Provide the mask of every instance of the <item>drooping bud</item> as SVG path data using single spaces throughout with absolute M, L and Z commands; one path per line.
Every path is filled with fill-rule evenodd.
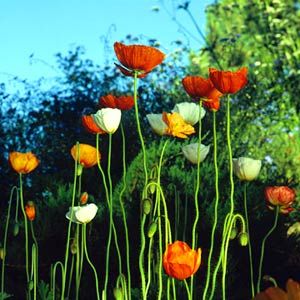
M 155 221 L 153 221 L 149 226 L 147 234 L 148 237 L 151 238 L 153 237 L 157 230 L 157 222 Z
M 89 196 L 87 192 L 86 192 L 82 193 L 82 194 L 80 198 L 80 203 L 81 205 L 85 205 L 86 204 L 88 200 L 88 196 Z
M 27 218 L 31 221 L 33 221 L 35 219 L 36 213 L 35 205 L 33 201 L 28 201 L 26 205 L 25 206 L 25 211 Z
M 28 284 L 28 289 L 29 291 L 33 290 L 34 286 L 34 284 L 33 280 L 30 280 Z
M 155 180 L 150 180 L 149 185 L 149 190 L 150 194 L 154 195 L 153 194 L 155 193 L 156 189 L 156 184 Z
M 247 233 L 245 232 L 241 232 L 243 233 L 240 233 L 238 238 L 239 240 L 240 245 L 243 246 L 247 246 L 248 244 L 249 238 Z
M 234 227 L 233 227 L 230 233 L 230 240 L 231 240 L 235 239 L 238 233 L 237 229 Z
M 119 288 L 115 287 L 113 291 L 114 297 L 116 300 L 123 300 L 123 292 L 121 288 Z
M 13 228 L 13 236 L 17 237 L 16 236 L 18 235 L 19 231 L 19 223 L 17 222 L 15 222 Z
M 70 251 L 74 256 L 77 252 L 77 243 L 76 239 L 73 239 L 73 240 L 70 246 Z
M 5 256 L 6 253 L 5 252 L 3 247 L 1 247 L 0 250 L 0 259 L 3 260 Z
M 82 174 L 83 170 L 83 165 L 82 164 L 78 164 L 77 167 L 77 176 L 80 176 Z
M 143 212 L 146 216 L 147 215 L 151 212 L 152 206 L 152 200 L 149 198 L 144 198 L 142 201 L 142 206 Z

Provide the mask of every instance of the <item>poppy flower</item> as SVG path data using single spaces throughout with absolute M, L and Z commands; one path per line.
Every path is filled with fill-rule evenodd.
M 270 287 L 268 288 L 264 291 L 256 295 L 254 299 L 252 300 L 299 300 L 300 298 L 300 283 L 297 282 L 289 278 L 286 284 L 286 291 L 278 287 Z
M 9 162 L 13 169 L 18 173 L 23 174 L 27 174 L 31 172 L 39 165 L 39 161 L 35 155 L 31 152 L 24 153 L 18 152 L 11 152 L 9 155 Z
M 138 72 L 138 77 L 141 78 L 145 77 L 148 73 L 152 71 L 157 65 L 161 64 L 166 55 L 159 50 L 153 47 L 141 45 L 125 45 L 121 43 L 117 42 L 114 45 L 114 49 L 117 57 L 121 64 L 121 65 L 116 64 L 122 73 L 127 76 L 134 76 L 134 72 Z
M 295 199 L 296 195 L 295 191 L 292 189 L 286 186 L 268 186 L 270 187 L 266 187 L 264 192 L 266 200 L 272 205 L 268 206 L 270 209 L 274 209 L 273 205 L 274 206 L 279 206 L 280 208 L 280 212 L 284 214 L 286 214 L 292 211 L 293 209 L 291 206 Z
M 195 103 L 183 102 L 175 105 L 172 111 L 172 112 L 176 112 L 180 114 L 185 122 L 191 125 L 195 125 L 199 120 L 199 118 L 200 106 Z M 201 109 L 201 119 L 204 117 L 206 112 L 205 111 L 202 107 Z
M 190 135 L 194 133 L 195 133 L 195 131 L 194 127 L 186 123 L 180 114 L 176 112 L 170 113 L 163 112 L 162 116 L 162 120 L 164 121 L 167 126 L 166 131 L 165 129 L 165 134 L 181 138 L 187 138 L 189 134 Z
M 93 117 L 96 124 L 103 130 L 107 133 L 112 134 L 118 129 L 121 119 L 121 110 L 120 110 L 116 108 L 105 108 L 98 110 L 96 114 L 93 114 Z
M 77 149 L 77 145 L 74 145 L 71 149 L 71 154 L 74 160 L 77 158 L 78 162 L 84 167 L 87 168 L 91 167 L 97 164 L 97 149 L 94 147 L 87 144 L 79 144 L 79 149 Z M 100 160 L 101 156 L 101 155 L 99 151 L 98 152 L 98 157 Z M 77 150 L 79 153 L 79 157 L 78 159 L 77 156 Z
M 218 90 L 215 87 L 210 78 L 205 78 L 198 76 L 186 76 L 186 77 L 182 79 L 182 83 L 185 90 L 188 94 L 191 97 L 195 100 L 199 101 L 201 98 L 205 100 L 206 99 L 216 99 L 222 96 L 222 93 Z
M 296 222 L 288 228 L 287 233 L 288 238 L 291 235 L 299 235 L 300 233 L 300 222 Z
M 183 280 L 191 276 L 196 273 L 199 268 L 201 261 L 201 249 L 196 250 L 192 250 L 185 242 L 180 241 L 176 241 L 173 243 L 168 245 L 163 256 L 163 266 L 166 273 L 171 277 L 181 280 Z
M 233 158 L 233 170 L 236 175 L 240 180 L 251 181 L 255 179 L 258 175 L 260 171 L 261 167 L 261 160 L 256 160 L 249 158 L 245 157 L 242 157 L 238 158 Z
M 247 83 L 248 82 L 247 77 L 248 69 L 245 67 L 242 68 L 234 72 L 230 71 L 224 71 L 218 70 L 214 68 L 209 68 L 209 76 L 212 82 L 216 89 L 220 91 L 223 94 L 233 94 L 237 92 L 243 88 Z
M 99 127 L 97 125 L 94 121 L 94 118 L 90 115 L 83 115 L 82 118 L 82 123 L 85 129 L 89 132 L 95 134 L 105 134 L 106 132 Z
M 193 144 L 189 144 L 182 147 L 182 151 L 185 157 L 193 164 L 197 164 L 198 162 L 198 143 L 191 143 Z M 209 151 L 210 147 L 203 144 L 200 144 L 200 162 L 204 161 Z
M 134 98 L 131 96 L 123 96 L 117 97 L 110 94 L 109 95 L 103 96 L 100 99 L 100 104 L 104 107 L 113 108 L 117 108 L 121 110 L 130 110 L 134 105 Z
M 31 221 L 33 221 L 34 220 L 36 215 L 36 211 L 34 202 L 30 201 L 29 200 L 25 206 L 25 211 L 27 218 Z
M 157 134 L 161 136 L 165 134 L 167 127 L 166 123 L 164 122 L 162 118 L 162 114 L 147 114 L 146 116 L 148 120 L 153 131 Z
M 80 206 L 70 207 L 68 212 L 66 214 L 66 218 L 78 224 L 84 224 L 88 223 L 93 220 L 96 215 L 98 208 L 96 204 L 92 203 L 91 204 L 87 204 L 83 206 Z
M 220 106 L 220 99 L 218 98 L 214 99 L 208 99 L 205 101 L 203 101 L 203 106 L 208 109 L 208 110 L 213 111 L 215 112 L 219 110 Z

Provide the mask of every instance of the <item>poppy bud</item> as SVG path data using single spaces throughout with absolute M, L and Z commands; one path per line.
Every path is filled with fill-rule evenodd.
M 80 164 L 78 164 L 77 167 L 77 176 L 80 176 L 81 175 L 83 170 L 83 166 Z
M 0 250 L 0 259 L 3 260 L 5 256 L 6 252 L 5 254 L 4 248 L 1 247 Z
M 36 213 L 35 205 L 33 201 L 28 201 L 26 205 L 25 206 L 25 211 L 27 218 L 31 221 L 33 221 L 35 219 Z
M 116 300 L 123 300 L 123 293 L 121 288 L 116 288 L 118 287 L 114 288 L 113 293 Z
M 13 232 L 13 236 L 17 237 L 16 236 L 18 235 L 19 231 L 19 223 L 17 222 L 14 223 Z
M 73 240 L 70 246 L 70 251 L 74 256 L 77 252 L 77 243 L 76 239 L 73 239 Z
M 155 186 L 156 182 L 154 180 L 150 180 L 149 184 L 149 188 L 150 194 L 154 195 L 153 194 L 155 193 L 156 189 L 156 184 Z
M 248 242 L 249 238 L 247 233 L 246 232 L 242 232 L 239 236 L 238 239 L 239 237 L 239 242 L 241 246 L 247 246 L 248 244 Z
M 28 284 L 28 290 L 31 291 L 34 287 L 34 283 L 31 279 Z
M 81 195 L 80 200 L 80 204 L 82 205 L 86 204 L 88 200 L 88 196 L 89 196 L 87 192 L 85 192 Z
M 158 222 L 154 221 L 149 225 L 147 236 L 148 235 L 149 238 L 152 238 L 156 232 L 157 230 L 157 223 Z
M 232 229 L 230 233 L 230 240 L 232 240 L 236 238 L 238 232 L 236 228 L 235 227 L 233 228 Z
M 142 200 L 143 213 L 146 215 L 147 215 L 151 212 L 152 206 L 152 200 L 148 198 L 146 198 Z

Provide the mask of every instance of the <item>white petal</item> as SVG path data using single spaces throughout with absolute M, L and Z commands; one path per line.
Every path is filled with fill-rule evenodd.
M 77 220 L 81 223 L 89 223 L 96 215 L 98 208 L 99 207 L 93 203 L 79 207 L 81 208 L 75 212 L 75 216 Z
M 97 113 L 93 115 L 94 120 L 97 125 L 106 132 L 111 134 L 115 132 L 118 128 L 121 120 L 121 110 L 120 110 L 116 108 L 104 108 L 102 109 L 97 111 Z
M 259 174 L 261 167 L 261 160 L 256 160 L 246 157 L 242 157 L 235 159 L 234 157 L 233 162 L 233 170 L 236 175 L 240 180 L 244 180 L 249 181 L 254 180 Z
M 67 216 L 65 217 L 75 223 L 80 224 L 80 220 L 79 222 L 78 219 L 77 219 L 75 214 L 80 208 L 80 206 L 75 206 L 75 208 L 74 206 L 72 210 L 72 207 L 69 207 L 69 211 L 67 212 L 65 216 Z
M 159 135 L 163 135 L 164 134 L 167 127 L 167 126 L 163 120 L 162 119 L 162 114 L 147 114 L 146 116 L 148 120 L 153 131 Z
M 199 143 L 191 143 L 193 144 L 189 144 L 182 147 L 182 150 L 184 155 L 191 163 L 196 164 L 198 163 L 198 147 Z M 203 144 L 201 144 L 200 147 L 200 162 L 202 162 L 206 157 L 209 151 L 210 146 L 207 146 Z
M 175 105 L 173 111 L 171 112 L 176 112 L 180 114 L 186 123 L 190 124 L 191 125 L 195 125 L 199 120 L 199 111 L 200 107 L 198 104 L 189 102 L 184 102 Z M 204 117 L 206 112 L 205 111 L 202 107 L 201 109 L 201 119 Z

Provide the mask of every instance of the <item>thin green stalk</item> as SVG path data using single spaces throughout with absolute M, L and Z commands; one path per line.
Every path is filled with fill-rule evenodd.
M 278 223 L 278 218 L 280 207 L 278 206 L 276 206 L 275 217 L 274 223 L 272 227 L 268 232 L 264 238 L 262 242 L 260 258 L 259 266 L 259 270 L 257 284 L 257 291 L 255 292 L 259 293 L 260 291 L 261 278 L 262 274 L 262 270 L 264 255 L 265 245 L 266 241 L 268 238 L 272 233 L 275 229 Z
M 192 249 L 195 249 L 196 239 L 196 231 L 199 219 L 199 205 L 198 201 L 200 186 L 200 157 L 201 143 L 202 135 L 201 137 L 202 131 L 202 121 L 201 117 L 202 105 L 202 100 L 200 100 L 199 103 L 199 128 L 198 139 L 197 160 L 197 173 L 196 184 L 194 201 L 195 207 L 195 217 L 193 226 L 192 231 Z M 190 284 L 190 288 L 191 298 L 193 298 L 194 278 L 192 274 Z
M 168 277 L 167 282 L 167 300 L 170 300 L 170 277 Z
M 85 256 L 87 260 L 87 261 L 92 269 L 94 273 L 96 285 L 96 288 L 97 300 L 100 300 L 99 285 L 98 277 L 97 272 L 89 257 L 87 250 L 86 239 L 86 224 L 83 224 L 83 230 L 84 248 Z
M 173 296 L 173 300 L 176 300 L 176 286 L 175 285 L 176 283 L 173 277 L 172 279 L 172 286 Z
M 147 300 L 147 295 L 150 287 L 152 274 L 151 273 L 151 264 L 152 260 L 151 258 L 153 242 L 153 238 L 151 238 L 149 242 L 148 253 L 148 271 L 147 273 L 148 277 L 145 293 L 145 297 Z
M 4 238 L 3 243 L 3 251 L 4 253 L 2 261 L 1 276 L 1 295 L 4 295 L 4 288 L 5 268 L 6 252 L 7 244 L 8 226 L 9 228 L 10 214 L 11 208 L 13 195 L 15 190 L 17 193 L 17 204 L 18 202 L 18 189 L 15 185 L 11 190 L 9 201 L 7 216 L 5 228 Z
M 140 228 L 141 232 L 140 237 L 141 235 L 141 244 L 139 258 L 139 269 L 141 278 L 142 290 L 142 296 L 143 300 L 145 300 L 146 286 L 146 282 L 144 270 L 144 259 L 145 241 L 145 233 L 144 228 L 145 224 L 146 216 L 147 215 L 143 214 L 141 222 L 141 226 Z
M 211 274 L 210 275 L 211 269 L 210 271 L 211 265 L 211 261 L 214 249 L 214 245 L 215 233 L 218 221 L 218 214 L 219 192 L 219 174 L 218 170 L 217 153 L 217 140 L 216 119 L 216 113 L 217 112 L 213 111 L 213 129 L 214 151 L 214 158 L 215 180 L 215 196 L 214 217 L 214 221 L 211 234 L 211 245 L 208 258 L 207 267 L 206 283 L 203 295 L 203 300 L 205 300 L 208 290 L 209 287 Z
M 72 281 L 73 275 L 74 266 L 74 262 L 75 258 L 74 260 L 75 255 L 72 255 L 71 265 L 70 269 L 70 273 L 68 286 L 67 295 L 67 299 L 70 299 L 70 294 Z
M 62 281 L 63 281 L 63 277 L 65 272 L 64 270 L 64 266 L 63 263 L 58 261 L 58 262 L 55 263 L 52 270 L 52 275 L 53 273 L 52 277 L 53 279 L 52 284 L 53 300 L 55 300 L 56 283 L 56 270 L 59 265 L 61 268 Z
M 119 201 L 121 209 L 123 222 L 124 226 L 125 235 L 126 251 L 126 257 L 127 277 L 128 298 L 128 300 L 131 300 L 131 281 L 130 260 L 130 251 L 129 238 L 127 222 L 126 214 L 123 201 L 123 195 L 126 190 L 127 186 L 126 179 L 126 141 L 123 126 L 121 122 L 122 145 L 122 150 L 123 170 L 123 186 L 119 196 Z
M 247 231 L 249 237 L 248 244 L 249 259 L 250 271 L 250 275 L 251 293 L 251 297 L 254 298 L 255 296 L 254 280 L 253 269 L 253 264 L 252 251 L 250 234 L 249 225 L 248 215 L 247 204 L 247 188 L 248 182 L 244 183 L 244 206 L 245 216 Z
M 76 284 L 76 300 L 80 299 L 79 298 L 80 286 L 80 262 L 82 261 L 82 257 L 83 253 L 81 252 L 79 247 L 80 233 L 80 224 L 76 224 L 76 234 L 75 232 L 76 238 L 75 236 L 76 244 L 76 270 L 75 274 L 76 278 L 75 280 Z M 82 235 L 81 238 L 82 239 L 83 239 Z
M 35 271 L 36 282 L 38 282 L 38 263 L 39 251 L 38 244 L 35 234 L 33 226 L 33 221 L 30 221 L 30 225 L 32 237 L 34 242 L 35 248 L 35 257 L 36 261 L 34 262 L 35 268 L 34 267 Z
M 185 279 L 184 280 L 185 287 L 187 292 L 188 300 L 192 300 L 192 297 L 190 292 L 189 287 Z
M 38 299 L 37 298 L 37 265 L 37 258 L 36 247 L 34 243 L 32 246 L 32 255 L 31 278 L 33 274 L 33 294 L 34 300 Z M 32 281 L 32 278 L 31 279 Z

